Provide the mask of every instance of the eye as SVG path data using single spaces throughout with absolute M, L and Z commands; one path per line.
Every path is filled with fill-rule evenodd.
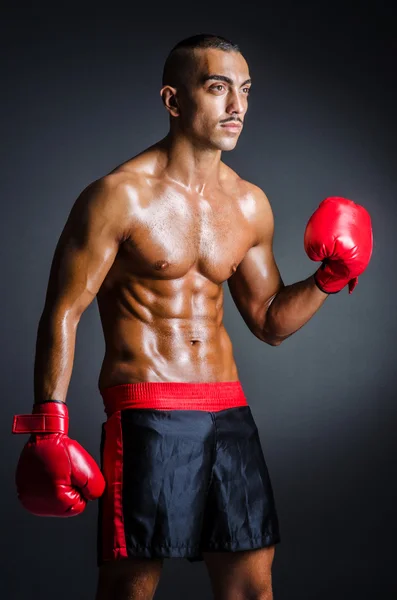
M 218 84 L 213 86 L 212 85 L 211 90 L 219 91 L 222 91 L 224 89 L 224 85 L 220 84 Z
M 250 87 L 247 87 L 243 88 L 243 89 L 248 96 L 250 92 Z

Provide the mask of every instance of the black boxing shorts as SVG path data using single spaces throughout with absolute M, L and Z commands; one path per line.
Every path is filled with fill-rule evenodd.
M 239 381 L 226 382 L 192 383 L 144 382 L 119 385 L 101 390 L 108 420 L 102 426 L 101 449 L 101 466 L 106 482 L 105 492 L 99 501 L 98 540 L 98 563 L 129 557 L 164 558 L 183 557 L 192 562 L 203 560 L 202 552 L 250 550 L 273 545 L 280 541 L 278 520 L 270 478 L 263 454 L 256 425 Z

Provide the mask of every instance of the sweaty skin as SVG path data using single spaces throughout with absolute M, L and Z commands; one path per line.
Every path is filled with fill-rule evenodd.
M 238 377 L 230 339 L 223 324 L 223 283 L 232 275 L 255 239 L 255 223 L 251 199 L 247 187 L 225 164 L 219 164 L 219 180 L 202 195 L 188 190 L 168 177 L 166 172 L 167 156 L 164 143 L 157 145 L 123 167 L 118 176 L 129 198 L 124 222 L 133 215 L 127 238 L 120 247 L 117 257 L 103 283 L 97 297 L 106 343 L 106 352 L 99 382 L 99 388 L 135 381 L 235 381 Z
M 54 357 L 53 368 L 57 372 L 57 364 L 63 363 L 65 380 L 55 387 L 48 381 L 48 393 L 63 401 L 65 385 L 71 363 L 66 350 L 72 351 L 72 336 L 61 335 L 69 329 L 74 332 L 83 310 L 96 296 L 106 344 L 106 350 L 99 380 L 99 389 L 127 382 L 144 381 L 233 381 L 239 378 L 230 339 L 223 324 L 223 283 L 233 275 L 249 249 L 257 243 L 261 209 L 253 187 L 242 180 L 222 162 L 219 166 L 219 180 L 202 194 L 190 190 L 168 177 L 166 141 L 162 141 L 126 163 L 84 192 L 74 208 L 62 236 L 55 256 L 44 315 L 47 322 L 52 308 L 52 331 L 60 335 L 50 350 L 59 349 L 61 361 Z M 276 268 L 272 274 L 272 289 L 281 284 Z M 43 347 L 46 356 L 43 366 L 52 360 Z M 47 392 L 40 387 L 37 391 L 39 397 Z
M 238 53 L 209 49 L 197 51 L 197 68 L 189 88 L 179 92 L 171 86 L 164 86 L 160 93 L 170 116 L 170 131 L 165 138 L 86 188 L 75 202 L 56 248 L 50 274 L 45 304 L 38 328 L 35 365 L 35 401 L 53 398 L 65 401 L 72 371 L 77 327 L 84 310 L 97 297 L 106 346 L 99 382 L 99 388 L 140 381 L 207 382 L 239 380 L 232 345 L 223 323 L 223 283 L 227 281 L 236 306 L 253 334 L 267 344 L 278 345 L 311 318 L 328 296 L 315 286 L 313 278 L 284 287 L 272 250 L 274 223 L 270 203 L 260 188 L 242 179 L 221 160 L 221 151 L 234 148 L 242 128 L 247 107 L 250 77 L 246 60 Z

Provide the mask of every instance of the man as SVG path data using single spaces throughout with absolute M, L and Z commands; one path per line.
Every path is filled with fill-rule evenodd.
M 313 277 L 285 287 L 272 253 L 274 223 L 271 207 L 262 189 L 242 179 L 221 161 L 221 152 L 234 149 L 243 126 L 251 83 L 248 65 L 237 46 L 219 36 L 199 35 L 180 42 L 171 52 L 165 63 L 161 96 L 171 121 L 168 136 L 88 187 L 76 201 L 58 243 L 52 265 L 44 310 L 39 324 L 35 365 L 35 402 L 32 415 L 15 416 L 14 432 L 31 432 L 31 438 L 22 453 L 17 472 L 18 495 L 24 506 L 34 514 L 68 516 L 82 512 L 88 500 L 100 497 L 98 540 L 99 581 L 96 600 L 150 599 L 154 595 L 165 557 L 185 557 L 191 560 L 205 560 L 216 599 L 272 599 L 271 569 L 276 545 L 280 540 L 277 515 L 270 481 L 256 427 L 239 380 L 230 339 L 223 325 L 223 282 L 227 281 L 238 310 L 255 337 L 275 347 L 304 325 L 332 294 L 348 285 L 351 292 L 370 259 L 373 238 L 367 211 L 350 201 L 335 197 L 323 202 L 311 218 L 305 233 L 305 246 L 310 258 L 323 262 Z M 94 460 L 67 435 L 68 417 L 65 401 L 72 370 L 77 326 L 84 311 L 96 296 L 107 347 L 98 383 L 108 417 L 102 432 L 101 456 L 103 477 Z

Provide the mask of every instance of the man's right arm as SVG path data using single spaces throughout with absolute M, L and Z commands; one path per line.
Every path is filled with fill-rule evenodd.
M 73 367 L 77 326 L 82 314 L 95 297 L 115 259 L 120 245 L 127 235 L 128 219 L 128 196 L 126 192 L 126 185 L 119 174 L 111 174 L 87 187 L 78 198 L 73 206 L 56 248 L 51 267 L 44 309 L 39 322 L 37 338 L 34 371 L 34 393 L 35 403 L 50 399 L 65 401 Z

